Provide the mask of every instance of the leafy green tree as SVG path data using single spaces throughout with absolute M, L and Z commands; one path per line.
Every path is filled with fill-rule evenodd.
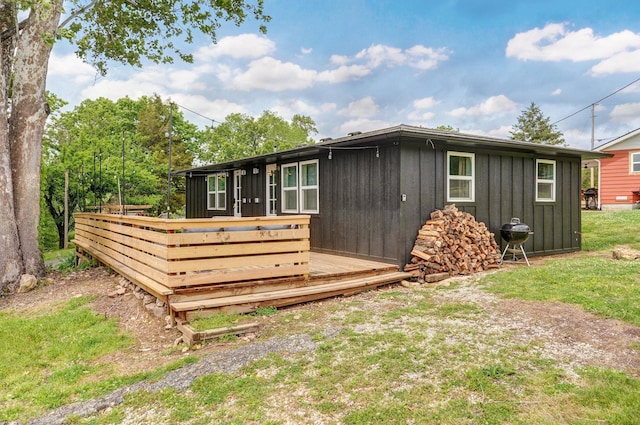
M 264 14 L 263 0 L 243 0 L 203 2 L 191 0 L 147 1 L 113 0 L 109 1 L 79 0 L 36 0 L 30 1 L 0 0 L 0 211 L 4 212 L 0 224 L 0 253 L 0 291 L 13 290 L 23 273 L 39 276 L 44 275 L 44 266 L 38 244 L 38 225 L 40 217 L 40 175 L 44 127 L 50 108 L 45 99 L 45 92 L 48 63 L 53 43 L 64 38 L 75 45 L 77 56 L 92 64 L 104 75 L 109 60 L 140 67 L 146 59 L 158 63 L 170 63 L 177 57 L 188 61 L 192 58 L 181 47 L 191 43 L 195 32 L 206 34 L 215 42 L 217 31 L 224 21 L 240 25 L 250 16 L 260 22 L 260 31 L 265 31 L 265 24 L 270 18 Z
M 64 227 L 64 187 L 65 171 L 69 172 L 69 210 L 95 210 L 106 204 L 153 205 L 155 214 L 166 210 L 166 194 L 168 179 L 168 129 L 172 125 L 172 163 L 181 168 L 191 167 L 193 155 L 185 149 L 184 137 L 194 138 L 197 133 L 196 125 L 186 122 L 179 111 L 173 110 L 157 96 L 134 100 L 124 98 L 114 102 L 104 98 L 84 101 L 72 111 L 53 117 L 45 133 L 42 170 L 42 191 L 46 214 L 50 215 L 57 228 L 61 247 Z M 179 179 L 172 179 L 172 210 L 184 203 L 184 189 L 180 193 Z
M 511 137 L 514 140 L 526 142 L 555 145 L 564 145 L 565 141 L 562 132 L 558 131 L 556 126 L 550 123 L 550 118 L 545 116 L 536 104 L 533 101 L 528 108 L 523 111 L 519 116 L 516 124 L 512 126 Z
M 155 165 L 150 169 L 158 181 L 158 185 L 166 191 L 168 182 L 169 150 L 171 150 L 171 170 L 174 171 L 191 167 L 194 159 L 193 149 L 200 144 L 200 133 L 195 125 L 185 120 L 182 114 L 175 105 L 165 103 L 156 95 L 150 98 L 145 97 L 140 100 L 143 106 L 138 115 L 136 130 L 139 137 L 139 144 L 155 157 Z M 184 177 L 171 176 L 171 183 L 171 211 L 175 211 L 185 204 L 185 184 Z M 157 206 L 157 212 L 166 211 L 167 198 L 163 197 Z M 171 139 L 171 146 L 169 146 L 169 135 Z
M 216 163 L 290 149 L 300 145 L 311 144 L 315 142 L 310 136 L 317 133 L 316 124 L 309 116 L 294 115 L 290 123 L 271 111 L 264 111 L 260 117 L 256 118 L 246 115 L 237 113 L 228 115 L 222 124 L 205 132 L 203 136 L 203 145 L 199 154 L 199 161 L 207 163 Z

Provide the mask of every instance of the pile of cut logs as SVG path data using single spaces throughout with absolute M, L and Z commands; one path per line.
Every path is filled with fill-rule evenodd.
M 420 229 L 411 254 L 412 258 L 411 263 L 405 266 L 404 271 L 411 273 L 419 282 L 435 282 L 454 275 L 466 275 L 497 267 L 500 260 L 500 251 L 493 234 L 489 231 L 484 223 L 476 221 L 471 214 L 460 211 L 453 205 L 447 205 L 444 209 L 432 211 L 430 218 Z

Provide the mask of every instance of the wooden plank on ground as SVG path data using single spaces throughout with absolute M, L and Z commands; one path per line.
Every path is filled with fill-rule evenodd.
M 179 320 L 177 327 L 183 334 L 183 341 L 188 345 L 192 345 L 195 343 L 201 342 L 227 335 L 239 335 L 258 332 L 260 327 L 258 323 L 255 322 L 242 324 L 228 327 L 199 331 L 196 330 L 186 322 Z
M 257 299 L 244 304 L 232 304 L 214 309 L 204 309 L 196 311 L 189 311 L 181 312 L 186 318 L 190 319 L 196 316 L 201 317 L 206 317 L 217 312 L 234 313 L 245 313 L 254 311 L 258 308 L 263 307 L 280 307 L 297 304 L 344 295 L 352 294 L 372 289 L 386 284 L 395 283 L 399 281 L 394 279 L 393 281 L 383 282 L 376 282 L 372 281 L 367 284 L 356 287 L 348 288 L 341 288 L 308 294 L 291 296 L 284 298 L 261 300 Z

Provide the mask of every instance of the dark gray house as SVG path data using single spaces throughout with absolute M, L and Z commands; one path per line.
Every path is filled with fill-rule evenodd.
M 604 156 L 595 152 L 443 131 L 404 125 L 399 126 L 363 133 L 352 133 L 348 136 L 290 150 L 180 171 L 175 174 L 186 176 L 186 218 L 222 216 L 254 216 L 296 214 L 311 214 L 311 248 L 316 251 L 363 258 L 403 265 L 408 262 L 418 230 L 432 211 L 452 203 L 488 226 L 500 244 L 499 228 L 514 216 L 530 226 L 534 234 L 524 245 L 528 254 L 551 254 L 580 250 L 581 208 L 581 161 Z

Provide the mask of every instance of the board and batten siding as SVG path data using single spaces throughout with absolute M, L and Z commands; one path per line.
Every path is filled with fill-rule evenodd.
M 190 177 L 187 174 L 185 187 L 186 193 L 186 218 L 202 218 L 211 216 L 207 209 L 207 180 L 206 176 L 199 175 Z
M 537 254 L 568 252 L 580 249 L 580 211 L 578 202 L 580 195 L 580 159 L 565 157 L 545 158 L 486 150 L 478 150 L 435 143 L 433 146 L 423 143 L 404 144 L 401 157 L 401 193 L 407 194 L 407 201 L 402 203 L 401 212 L 402 222 L 401 231 L 404 235 L 404 254 L 407 262 L 410 258 L 410 253 L 418 230 L 429 217 L 431 212 L 448 204 L 446 195 L 447 161 L 447 151 L 475 153 L 475 202 L 454 202 L 459 210 L 472 214 L 478 221 L 484 222 L 502 247 L 506 246 L 500 235 L 500 227 L 515 217 L 520 218 L 521 222 L 528 224 L 534 233 L 525 244 L 525 249 L 528 253 Z M 535 202 L 535 175 L 536 159 L 553 159 L 556 164 L 556 200 L 552 202 Z
M 400 199 L 399 182 L 399 146 L 388 145 L 364 149 L 332 150 L 332 159 L 328 159 L 328 151 L 323 151 L 319 158 L 319 167 L 320 213 L 311 217 L 311 248 L 317 251 L 366 258 L 374 260 L 399 264 L 404 261 L 402 245 L 398 237 L 400 229 L 399 210 Z

